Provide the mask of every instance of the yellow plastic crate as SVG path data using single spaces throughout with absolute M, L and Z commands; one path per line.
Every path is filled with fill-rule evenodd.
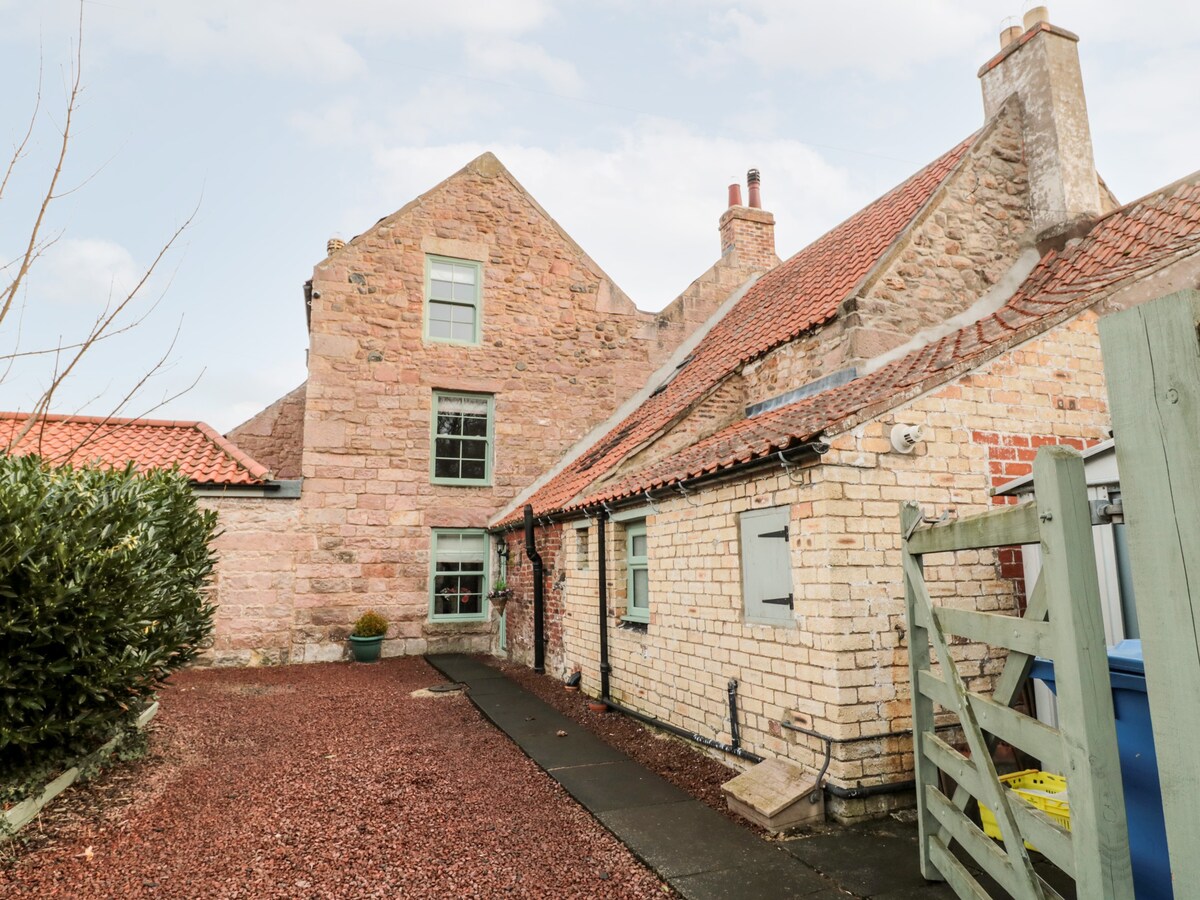
M 1066 798 L 1067 784 L 1065 777 L 1030 769 L 999 777 L 1000 782 L 1006 785 L 1028 802 L 1046 814 L 1062 827 L 1069 831 L 1071 827 L 1069 802 Z M 980 802 L 979 807 L 982 828 L 987 835 L 1003 840 L 1003 836 L 992 811 Z M 1025 846 L 1033 851 L 1037 849 L 1026 840 Z M 1045 795 L 1063 794 L 1063 799 Z

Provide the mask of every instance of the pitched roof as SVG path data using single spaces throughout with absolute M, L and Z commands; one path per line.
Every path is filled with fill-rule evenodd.
M 759 279 L 703 339 L 684 368 L 661 392 L 656 393 L 597 443 L 535 493 L 530 501 L 539 512 L 561 509 L 582 490 L 690 410 L 742 364 L 834 318 L 841 303 L 854 292 L 913 221 L 953 171 L 979 135 L 972 135 L 916 174 Z
M 132 461 L 139 469 L 168 468 L 178 465 L 183 475 L 194 483 L 204 485 L 258 485 L 269 479 L 270 471 L 202 422 L 50 415 L 34 425 L 10 452 L 15 455 L 39 455 L 54 464 L 97 464 L 108 467 L 122 467 Z M 0 447 L 5 446 L 18 434 L 28 419 L 26 413 L 0 413 Z
M 669 458 L 567 504 L 571 508 L 634 496 L 806 443 L 824 433 L 839 432 L 948 381 L 1028 339 L 1049 330 L 1118 289 L 1184 257 L 1200 254 L 1200 172 L 1108 214 L 1081 240 L 1046 255 L 1002 308 L 994 313 L 848 383 L 734 424 Z M 538 513 L 557 511 L 540 507 Z

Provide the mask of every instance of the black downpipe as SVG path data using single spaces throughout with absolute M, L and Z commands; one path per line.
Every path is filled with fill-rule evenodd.
M 734 748 L 740 748 L 740 733 L 738 721 L 737 690 L 738 682 L 732 678 L 728 683 L 729 712 L 730 722 L 731 746 Z
M 543 562 L 536 548 L 534 532 L 533 511 L 532 506 L 528 504 L 524 507 L 525 550 L 527 558 L 532 562 L 533 573 L 534 615 L 534 673 L 544 673 L 544 572 Z
M 764 758 L 735 746 L 717 741 L 694 732 L 689 732 L 679 727 L 675 726 L 621 705 L 611 700 L 603 700 L 607 707 L 653 727 L 661 729 L 704 746 L 719 750 L 754 763 L 764 762 Z
M 598 562 L 599 646 L 600 696 L 602 700 L 608 701 L 610 697 L 610 677 L 611 667 L 608 654 L 607 568 L 606 551 L 606 537 L 607 513 L 602 511 L 598 514 Z

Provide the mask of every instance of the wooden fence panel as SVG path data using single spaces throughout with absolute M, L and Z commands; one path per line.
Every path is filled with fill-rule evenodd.
M 1104 318 L 1099 328 L 1122 487 L 1122 496 L 1158 765 L 1173 883 L 1186 892 L 1200 885 L 1200 820 L 1196 807 L 1200 793 L 1200 767 L 1196 749 L 1200 739 L 1200 552 L 1200 341 L 1196 332 L 1200 316 L 1200 293 L 1185 290 Z

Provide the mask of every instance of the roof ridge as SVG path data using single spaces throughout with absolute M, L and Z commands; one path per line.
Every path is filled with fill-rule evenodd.
M 265 480 L 270 474 L 269 468 L 253 459 L 244 451 L 227 438 L 217 432 L 205 423 L 197 421 L 194 425 L 198 431 L 203 434 L 237 464 L 241 465 L 254 477 L 260 480 Z
M 139 426 L 191 428 L 201 423 L 195 420 L 163 420 L 129 417 L 64 414 L 37 414 L 19 411 L 0 411 L 0 420 L 10 419 L 24 421 L 34 416 L 38 421 L 103 425 L 108 424 L 123 426 Z

